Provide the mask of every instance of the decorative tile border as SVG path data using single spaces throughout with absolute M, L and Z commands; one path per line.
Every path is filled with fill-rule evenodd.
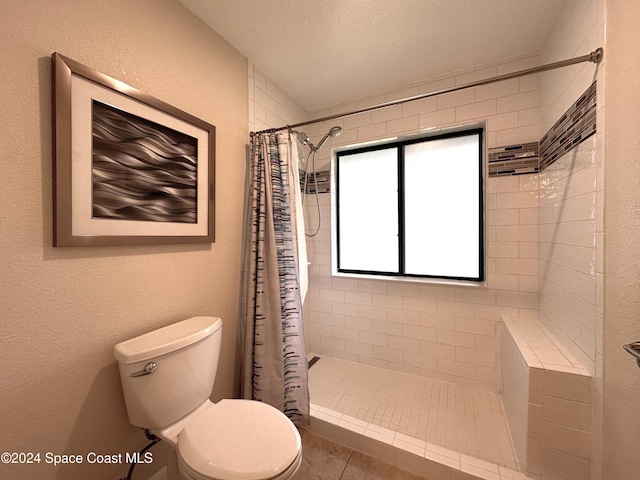
M 499 176 L 506 176 L 537 173 L 539 170 L 539 142 L 531 142 L 529 143 L 491 148 L 488 150 L 488 174 L 490 177 Z M 318 189 L 318 193 L 330 193 L 330 170 L 315 173 Z M 313 174 L 308 174 L 306 194 L 315 193 L 315 187 Z M 301 190 L 303 189 L 304 181 L 304 171 L 300 171 L 300 178 Z
M 495 176 L 501 176 L 537 173 L 539 168 L 539 142 L 532 142 L 530 143 L 492 148 L 488 149 L 488 174 L 490 177 Z
M 315 194 L 316 190 L 316 182 L 318 189 L 318 193 L 329 193 L 331 184 L 330 175 L 329 169 L 324 171 L 316 172 L 315 174 L 311 173 L 308 174 L 306 189 L 303 193 L 310 194 Z M 305 172 L 301 170 L 299 173 L 300 175 L 300 181 L 301 191 L 304 190 Z M 315 182 L 314 179 L 314 174 L 315 176 Z
M 580 143 L 596 133 L 596 82 L 594 82 L 551 128 L 540 141 L 492 148 L 488 149 L 488 177 L 505 176 L 537 173 L 543 170 Z M 330 189 L 330 170 L 315 173 L 318 186 L 318 193 L 328 193 Z M 310 174 L 307 183 L 306 193 L 315 193 L 315 185 L 313 179 L 313 174 Z M 300 171 L 301 189 L 304 183 L 304 172 Z
M 565 113 L 540 140 L 540 172 L 573 148 L 596 132 L 596 82 L 594 82 L 585 92 Z

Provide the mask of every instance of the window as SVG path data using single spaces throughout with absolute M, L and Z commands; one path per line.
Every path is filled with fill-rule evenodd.
M 334 231 L 336 272 L 345 274 L 375 275 L 484 282 L 484 207 L 483 128 L 467 130 L 343 150 L 336 153 L 335 168 L 335 214 Z

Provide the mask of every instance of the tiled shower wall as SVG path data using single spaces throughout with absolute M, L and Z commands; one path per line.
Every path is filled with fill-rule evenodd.
M 490 178 L 487 199 L 488 283 L 486 288 L 444 286 L 390 281 L 332 278 L 330 274 L 330 194 L 320 194 L 323 223 L 319 235 L 307 239 L 310 259 L 310 289 L 305 306 L 305 325 L 308 351 L 497 390 L 499 383 L 499 320 L 502 313 L 512 316 L 535 316 L 538 305 L 537 283 L 537 175 Z M 335 123 L 345 128 L 342 136 L 330 140 L 318 154 L 316 170 L 329 169 L 330 147 L 483 120 L 487 120 L 487 142 L 490 147 L 538 140 L 538 76 L 530 76 L 419 101 L 322 124 L 310 125 L 304 129 L 316 141 Z M 253 131 L 307 120 L 303 110 L 257 68 L 249 64 L 250 127 Z M 315 113 L 315 117 L 341 112 L 531 67 L 538 64 L 538 57 L 527 57 L 492 66 L 482 66 L 358 101 Z M 314 196 L 307 196 L 306 205 L 308 230 L 315 230 L 317 216 Z
M 499 342 L 500 316 L 537 316 L 538 300 L 538 177 L 534 174 L 489 178 L 487 187 L 487 287 L 467 287 L 381 280 L 366 280 L 331 276 L 330 213 L 330 194 L 320 194 L 322 225 L 318 236 L 308 239 L 311 281 L 306 314 L 306 334 L 311 352 L 493 390 L 499 387 Z M 321 124 L 311 135 L 321 135 L 335 124 L 342 126 L 345 133 L 331 141 L 333 147 L 467 123 L 482 120 L 487 122 L 487 142 L 489 147 L 536 141 L 540 138 L 538 116 L 538 78 L 530 76 L 414 102 Z M 493 66 L 484 66 L 389 93 L 316 113 L 318 117 L 444 88 L 537 65 L 539 60 L 536 56 Z M 307 229 L 314 230 L 318 220 L 314 195 L 306 198 Z M 316 170 L 329 169 L 330 148 L 325 147 L 318 155 Z
M 285 125 L 294 124 L 308 119 L 308 114 L 275 83 L 262 73 L 253 63 L 249 62 L 248 69 L 249 125 L 249 131 L 253 132 Z
M 605 47 L 603 62 L 597 67 L 591 62 L 544 73 L 541 77 L 541 124 L 543 131 L 547 131 L 569 106 L 597 79 L 597 133 L 540 174 L 540 319 L 584 365 L 593 376 L 591 402 L 591 480 L 599 480 L 602 476 L 603 412 L 603 324 L 604 282 L 603 245 L 604 241 L 603 214 L 604 190 L 604 92 L 606 80 L 603 73 L 607 58 L 604 30 L 605 26 L 604 0 L 572 0 L 563 3 L 563 7 L 551 28 L 540 60 L 545 63 L 588 53 L 598 47 Z
M 550 268 L 544 260 L 536 267 L 538 233 L 549 236 L 558 229 L 543 226 L 537 231 L 537 174 L 488 179 L 488 288 L 433 286 L 377 280 L 333 279 L 330 275 L 329 195 L 320 195 L 324 224 L 318 237 L 309 239 L 312 278 L 307 313 L 307 337 L 312 351 L 377 365 L 466 382 L 478 381 L 495 390 L 498 380 L 495 346 L 488 347 L 489 340 L 460 334 L 480 335 L 497 338 L 496 329 L 485 325 L 470 332 L 471 319 L 497 321 L 501 313 L 531 316 L 538 305 L 538 274 L 542 268 L 542 285 L 560 284 L 560 288 L 551 288 L 543 306 L 543 315 L 555 307 L 553 319 L 559 318 L 552 297 L 563 291 L 563 280 L 558 279 L 558 268 Z M 344 128 L 343 136 L 330 140 L 331 146 L 336 146 L 482 120 L 487 120 L 488 147 L 537 140 L 540 135 L 540 102 L 559 94 L 552 91 L 539 92 L 537 76 L 530 76 L 411 103 L 308 127 L 307 131 L 315 140 L 336 122 Z M 303 110 L 254 66 L 250 65 L 250 105 L 252 130 L 298 122 L 308 118 Z M 313 116 L 322 116 L 438 89 L 531 66 L 540 62 L 539 58 L 532 57 L 495 66 L 478 68 L 353 103 L 318 112 Z M 558 179 L 561 162 L 541 175 L 545 180 L 541 186 L 541 201 L 558 198 L 549 188 Z M 587 352 L 593 352 L 594 322 L 573 341 Z M 318 155 L 316 170 L 328 169 L 330 150 L 325 147 Z M 408 299 L 414 296 L 433 297 L 436 304 L 417 306 Z M 551 118 L 563 98 L 556 98 L 543 110 L 545 118 Z M 314 197 L 309 197 L 306 204 L 311 227 L 316 214 Z M 584 151 L 593 152 L 592 143 L 586 143 L 570 155 L 585 157 Z M 578 74 L 567 69 L 568 76 L 588 79 L 584 65 Z M 387 298 L 351 295 L 352 291 L 387 296 Z M 573 233 L 583 242 L 591 243 L 583 230 Z M 589 290 L 593 281 L 582 278 L 583 290 Z M 577 90 L 571 86 L 560 93 L 566 97 Z M 548 85 L 563 85 L 556 75 Z M 439 321 L 424 319 L 429 314 L 440 316 Z M 553 242 L 544 242 L 545 255 L 549 254 L 548 244 Z M 446 308 L 444 302 L 450 302 L 456 311 Z M 398 322 L 398 312 L 403 312 L 404 320 Z M 595 352 L 586 355 L 594 362 Z M 554 328 L 562 336 L 562 326 Z M 552 211 L 543 207 L 544 216 Z M 595 298 L 585 292 L 582 297 Z M 563 228 L 577 227 L 574 223 Z M 440 293 L 426 293 L 430 289 Z
M 597 236 L 602 234 L 598 230 L 601 219 L 596 218 L 600 213 L 597 202 L 597 180 L 598 172 L 597 138 L 593 136 L 578 147 L 562 157 L 540 174 L 540 225 L 539 229 L 540 247 L 540 319 L 581 361 L 592 375 L 595 371 L 597 315 L 596 307 L 597 295 L 596 274 Z
M 603 156 L 602 128 L 600 123 L 597 134 L 560 158 L 540 174 L 540 221 L 541 319 L 584 364 L 591 374 L 595 374 L 596 366 L 598 324 L 603 321 L 598 316 L 597 300 L 602 293 L 597 276 L 603 273 L 600 250 L 602 246 Z M 575 0 L 566 4 L 553 27 L 542 56 L 544 63 L 587 53 L 604 43 L 603 0 Z M 544 73 L 541 77 L 541 125 L 546 132 L 597 78 L 597 119 L 599 124 L 602 119 L 604 77 L 596 75 L 603 68 L 587 63 Z

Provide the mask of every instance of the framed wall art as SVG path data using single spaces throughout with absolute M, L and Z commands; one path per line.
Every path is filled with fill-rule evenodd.
M 54 52 L 52 56 L 53 67 L 54 179 L 54 246 L 137 245 L 141 244 L 210 243 L 214 241 L 214 211 L 215 127 L 158 99 Z

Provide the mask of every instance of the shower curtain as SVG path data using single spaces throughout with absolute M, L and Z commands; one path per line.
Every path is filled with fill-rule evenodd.
M 240 336 L 242 343 L 242 393 L 244 398 L 262 401 L 279 409 L 298 425 L 307 424 L 309 419 L 308 367 L 304 342 L 302 319 L 302 303 L 307 287 L 307 264 L 298 165 L 297 139 L 290 133 L 264 133 L 253 135 L 251 142 L 249 197 L 246 220 L 243 268 L 243 317 L 240 323 Z

